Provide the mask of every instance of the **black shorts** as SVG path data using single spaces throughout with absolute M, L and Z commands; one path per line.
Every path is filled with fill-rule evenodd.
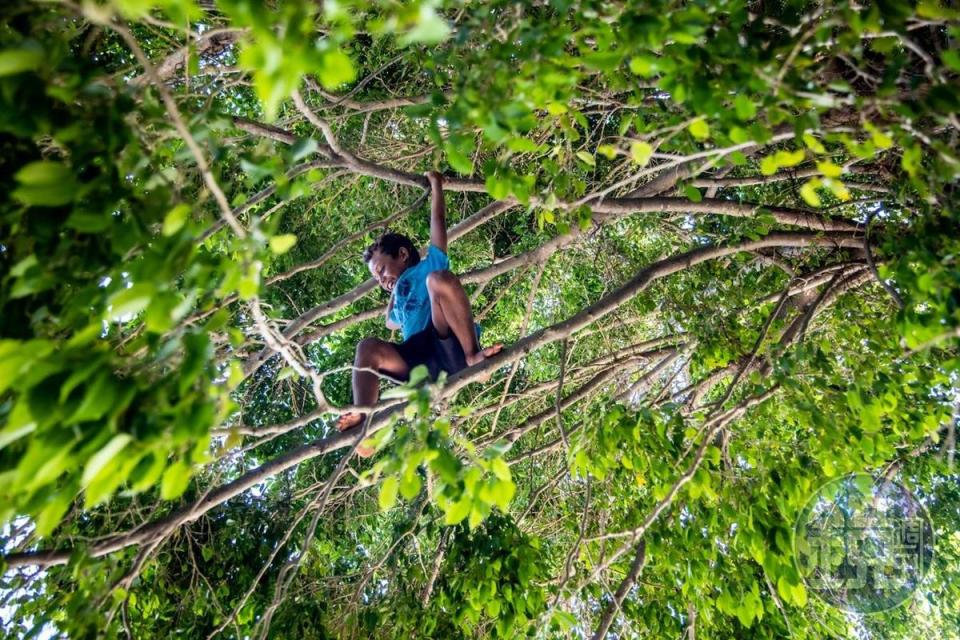
M 465 354 L 459 341 L 451 330 L 447 338 L 441 338 L 431 320 L 423 330 L 411 336 L 400 344 L 393 344 L 411 371 L 416 366 L 422 364 L 427 366 L 431 381 L 436 381 L 440 371 L 446 371 L 449 376 L 466 368 Z

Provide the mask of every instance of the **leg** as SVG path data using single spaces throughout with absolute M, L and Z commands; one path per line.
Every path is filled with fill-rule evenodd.
M 392 343 L 374 338 L 367 338 L 357 344 L 352 381 L 354 404 L 360 406 L 371 406 L 376 404 L 379 394 L 379 378 L 374 370 L 398 379 L 406 379 L 409 374 L 409 368 Z M 366 414 L 356 413 L 350 413 L 340 416 L 337 425 L 341 431 L 359 425 L 364 419 Z M 372 369 L 372 371 L 360 369 Z
M 448 270 L 431 272 L 427 278 L 427 288 L 431 301 L 431 311 L 433 323 L 441 338 L 446 337 L 452 332 L 458 340 L 464 352 L 467 365 L 472 366 L 502 350 L 502 345 L 498 344 L 484 349 L 480 348 L 477 338 L 469 300 L 458 278 Z

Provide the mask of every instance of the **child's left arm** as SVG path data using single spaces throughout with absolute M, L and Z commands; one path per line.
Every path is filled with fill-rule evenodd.
M 395 292 L 391 292 L 389 302 L 386 309 L 385 316 L 385 322 L 386 326 L 389 330 L 394 331 L 401 328 L 401 326 L 395 323 L 391 318 L 392 311 L 395 303 Z
M 447 250 L 447 234 L 445 214 L 445 205 L 442 187 L 442 176 L 436 171 L 426 172 L 426 176 L 430 184 L 432 194 L 431 205 L 431 243 L 445 253 Z

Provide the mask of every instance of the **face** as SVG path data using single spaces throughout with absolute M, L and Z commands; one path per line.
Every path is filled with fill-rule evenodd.
M 375 251 L 367 264 L 372 275 L 379 285 L 388 292 L 392 292 L 399 277 L 407 267 L 408 253 L 406 249 L 404 247 L 399 248 L 397 257 L 393 257 L 381 251 Z

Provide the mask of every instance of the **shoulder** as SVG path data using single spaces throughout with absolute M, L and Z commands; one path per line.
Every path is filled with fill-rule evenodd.
M 446 252 L 439 248 L 435 244 L 431 243 L 428 248 L 427 254 L 424 260 L 432 265 L 441 264 L 445 266 L 449 264 L 449 258 Z

